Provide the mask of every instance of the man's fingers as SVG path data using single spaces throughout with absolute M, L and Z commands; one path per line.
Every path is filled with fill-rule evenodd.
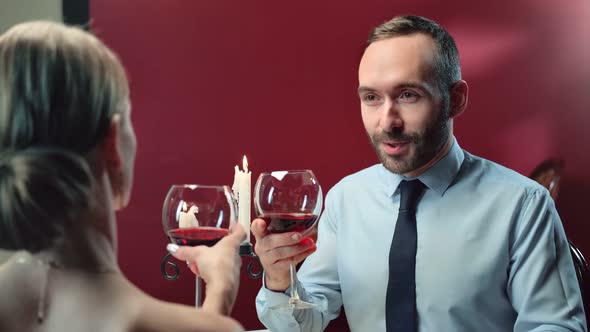
M 276 261 L 273 265 L 276 267 L 283 269 L 287 269 L 292 264 L 296 265 L 303 261 L 303 260 L 316 251 L 317 247 L 314 246 L 294 256 Z
M 270 234 L 262 238 L 260 241 L 257 238 L 257 243 L 258 249 L 263 251 L 267 251 L 283 247 L 295 245 L 299 243 L 302 239 L 301 234 L 296 232 L 288 232 L 285 233 Z
M 314 241 L 309 238 L 305 238 L 296 244 L 288 246 L 280 247 L 268 252 L 268 256 L 271 261 L 279 261 L 285 259 L 291 259 L 297 257 L 301 255 L 305 252 L 311 249 L 316 247 Z
M 258 218 L 251 222 L 251 231 L 255 238 L 257 242 L 260 241 L 261 238 L 266 235 L 266 224 L 263 219 Z
M 306 258 L 317 250 L 317 248 L 314 244 L 314 246 L 295 256 L 294 256 L 292 260 L 293 260 L 294 264 L 297 264 L 304 260 Z

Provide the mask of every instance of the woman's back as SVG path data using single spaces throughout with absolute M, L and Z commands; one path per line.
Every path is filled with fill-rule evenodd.
M 0 304 L 0 331 L 17 331 L 21 332 L 36 331 L 94 331 L 98 332 L 141 331 L 240 331 L 241 327 L 230 319 L 180 305 L 171 304 L 153 299 L 135 287 L 119 271 L 87 271 L 61 268 L 41 261 L 37 256 L 24 252 L 18 252 L 7 262 L 0 267 L 0 298 L 4 299 Z

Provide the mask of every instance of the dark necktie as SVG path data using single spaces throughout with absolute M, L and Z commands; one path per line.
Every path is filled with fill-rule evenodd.
M 386 326 L 387 332 L 415 332 L 417 319 L 415 297 L 415 267 L 417 242 L 416 219 L 415 212 L 418 200 L 425 187 L 418 179 L 411 181 L 401 181 L 400 186 L 401 197 L 399 212 L 389 255 L 389 278 L 386 297 Z

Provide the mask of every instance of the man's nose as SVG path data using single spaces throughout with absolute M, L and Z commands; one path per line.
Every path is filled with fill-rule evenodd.
M 394 102 L 388 99 L 384 103 L 381 111 L 380 126 L 383 131 L 389 132 L 397 128 L 401 128 L 403 126 L 403 122 L 400 116 L 399 110 Z

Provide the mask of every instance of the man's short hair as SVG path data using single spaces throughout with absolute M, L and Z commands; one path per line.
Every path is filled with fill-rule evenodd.
M 459 60 L 459 53 L 453 38 L 450 33 L 435 22 L 427 18 L 418 16 L 408 15 L 403 16 L 398 16 L 374 28 L 370 34 L 367 43 L 367 47 L 374 42 L 394 37 L 422 33 L 431 37 L 437 46 L 438 50 L 435 68 L 435 72 L 439 87 L 446 100 L 449 96 L 450 89 L 454 83 L 461 79 L 461 70 Z

